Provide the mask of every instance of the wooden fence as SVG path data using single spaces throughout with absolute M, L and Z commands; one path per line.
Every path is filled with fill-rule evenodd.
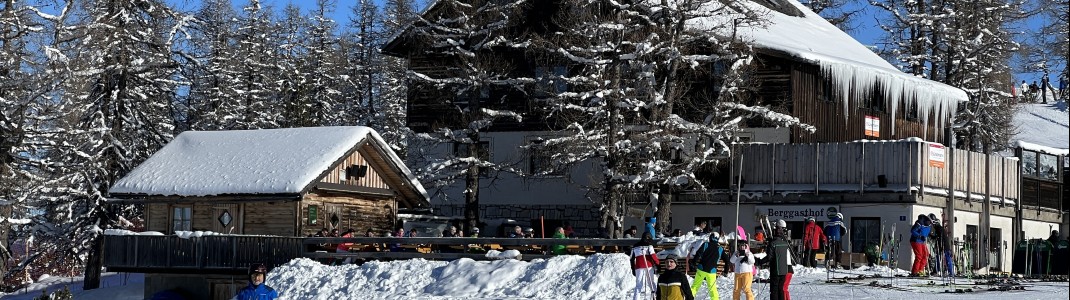
M 277 266 L 299 257 L 326 259 L 360 258 L 365 259 L 402 259 L 419 258 L 443 260 L 466 258 L 477 260 L 493 259 L 481 253 L 471 253 L 466 249 L 477 248 L 486 250 L 527 249 L 520 259 L 528 260 L 552 256 L 542 252 L 555 244 L 565 246 L 572 254 L 615 253 L 622 252 L 636 243 L 637 239 L 562 239 L 464 238 L 399 238 L 381 237 L 341 238 L 238 236 L 233 235 L 197 237 L 185 239 L 175 236 L 155 236 L 125 235 L 121 236 L 104 236 L 104 265 L 111 271 L 155 273 L 207 272 L 218 273 L 244 273 L 251 264 L 258 263 Z M 352 243 L 356 246 L 349 252 L 335 253 L 332 246 L 325 251 L 318 251 L 321 244 L 336 245 L 341 243 Z M 676 243 L 661 243 L 657 247 L 663 249 L 675 249 Z M 411 251 L 389 251 L 393 245 Z M 440 251 L 449 248 L 462 249 L 459 251 Z M 535 254 L 529 250 L 541 250 Z
M 951 173 L 954 169 L 953 190 L 976 197 L 988 194 L 995 198 L 1018 199 L 1020 194 L 1020 177 L 1018 161 L 1014 159 L 957 149 L 949 149 L 939 145 L 918 141 L 868 141 L 863 142 L 794 144 L 746 144 L 736 145 L 732 166 L 733 177 L 742 176 L 744 191 L 790 192 L 809 191 L 816 193 L 833 191 L 838 192 L 905 192 L 909 190 L 920 190 L 927 193 L 948 193 L 948 189 L 952 188 Z

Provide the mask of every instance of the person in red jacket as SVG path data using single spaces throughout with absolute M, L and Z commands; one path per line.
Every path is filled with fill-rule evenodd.
M 804 231 L 804 249 L 805 251 L 803 261 L 804 266 L 809 267 L 816 267 L 816 255 L 820 250 L 822 245 L 827 242 L 827 238 L 824 236 L 822 227 L 818 225 L 813 217 L 807 217 L 807 224 Z
M 657 282 L 655 278 L 655 269 L 660 263 L 653 245 L 652 236 L 649 232 L 645 232 L 639 242 L 634 245 L 631 252 L 631 265 L 636 278 L 636 283 L 634 297 L 635 300 L 642 299 L 649 299 L 648 293 L 656 293 L 657 287 Z M 640 294 L 645 294 L 641 298 Z

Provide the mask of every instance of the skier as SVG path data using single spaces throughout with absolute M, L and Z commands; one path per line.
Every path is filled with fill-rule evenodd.
M 842 247 L 842 236 L 846 233 L 847 227 L 842 223 L 843 216 L 840 212 L 829 216 L 830 221 L 825 224 L 824 228 L 824 232 L 827 237 L 829 245 L 829 254 L 825 259 L 832 262 L 829 266 L 832 268 L 838 268 L 841 259 Z
M 722 260 L 724 253 L 723 248 L 719 245 L 720 239 L 718 233 L 712 232 L 704 243 L 699 247 L 692 257 L 696 262 L 696 274 L 694 283 L 691 287 L 692 294 L 696 294 L 701 285 L 705 282 L 709 290 L 710 299 L 715 300 L 719 298 L 716 282 L 718 260 Z
M 934 256 L 938 259 L 942 256 L 945 262 L 944 266 L 947 276 L 954 277 L 954 266 L 951 254 L 952 247 L 950 242 L 946 237 L 946 230 L 935 214 L 930 213 L 928 216 L 930 219 L 932 224 L 930 237 L 934 239 L 937 254 Z
M 911 239 L 910 241 L 914 256 L 914 260 L 910 276 L 915 277 L 921 276 L 922 272 L 927 265 L 928 251 L 925 242 L 931 230 L 931 226 L 932 222 L 928 216 L 921 213 L 911 229 Z
M 235 299 L 240 300 L 272 300 L 278 297 L 278 292 L 265 284 L 265 277 L 267 273 L 267 269 L 265 265 L 261 263 L 250 265 L 249 274 L 249 285 L 241 289 L 236 295 Z
M 657 286 L 657 295 L 656 299 L 661 300 L 694 300 L 693 294 L 688 282 L 688 278 L 684 273 L 677 270 L 677 260 L 673 255 L 666 258 L 666 269 L 662 275 L 658 277 Z
M 782 220 L 778 220 L 766 247 L 767 256 L 756 261 L 759 264 L 769 263 L 769 274 L 770 300 L 791 300 L 788 291 L 793 272 L 793 263 L 791 258 L 790 247 L 787 235 L 786 221 Z
M 753 280 L 753 273 L 755 260 L 747 244 L 740 244 L 737 250 L 730 259 L 730 262 L 734 264 L 735 276 L 733 296 L 733 300 L 740 300 L 740 296 L 741 292 L 746 295 L 747 300 L 754 300 L 754 294 L 751 289 L 751 284 Z
M 660 263 L 653 247 L 651 235 L 645 232 L 639 242 L 633 246 L 631 253 L 631 264 L 636 280 L 635 290 L 633 299 L 637 300 L 640 299 L 640 293 L 644 294 L 655 292 L 656 283 L 654 280 L 654 268 Z
M 816 253 L 820 251 L 821 245 L 827 242 L 827 239 L 823 233 L 822 228 L 816 224 L 816 220 L 812 217 L 807 217 L 807 224 L 804 231 L 804 246 L 805 254 L 803 265 L 809 267 L 816 267 Z

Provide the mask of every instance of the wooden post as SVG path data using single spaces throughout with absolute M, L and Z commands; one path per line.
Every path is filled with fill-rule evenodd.
M 860 188 L 859 192 L 860 194 L 864 194 L 865 171 L 866 160 L 865 162 L 865 148 L 866 144 L 864 141 L 859 143 L 861 143 L 861 161 L 859 165 L 861 166 L 860 171 L 860 175 L 859 180 Z
M 776 144 L 770 144 L 771 154 L 772 159 L 771 162 L 771 170 L 772 170 L 770 178 L 770 198 L 771 200 L 774 193 L 775 193 L 775 189 L 777 172 L 776 163 L 777 159 Z
M 820 170 L 821 162 L 820 147 L 820 143 L 814 143 L 815 151 L 814 177 L 815 195 L 819 195 L 820 187 Z
M 947 219 L 951 221 L 949 225 L 945 227 L 948 237 L 955 238 L 955 216 L 954 214 L 955 210 L 954 191 L 955 167 L 956 157 L 953 145 L 954 145 L 954 133 L 951 126 L 945 126 L 946 130 L 945 137 L 948 146 L 945 147 L 948 157 L 948 163 L 947 165 L 949 174 L 948 179 L 948 196 L 945 210 L 947 215 Z
M 86 264 L 85 274 L 83 286 L 83 290 L 92 290 L 100 287 L 101 270 L 103 266 L 103 260 L 102 256 L 103 248 L 103 236 L 98 235 L 92 242 L 88 260 Z
M 540 222 L 541 232 L 542 238 L 546 238 L 545 224 L 543 215 L 540 215 Z

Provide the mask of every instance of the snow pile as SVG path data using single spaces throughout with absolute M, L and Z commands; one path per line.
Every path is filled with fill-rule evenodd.
M 521 256 L 521 253 L 517 250 L 507 250 L 503 252 L 496 250 L 490 250 L 486 253 L 485 257 L 495 259 L 515 259 Z
M 536 299 L 608 299 L 627 294 L 634 286 L 634 276 L 630 273 L 628 256 L 621 254 L 598 254 L 586 257 L 567 255 L 527 262 L 514 260 L 476 261 L 469 259 L 463 259 L 447 262 L 418 259 L 386 262 L 369 262 L 362 265 L 326 266 L 309 259 L 296 259 L 270 271 L 267 283 L 276 289 L 286 299 L 421 299 L 448 297 L 456 299 L 494 299 L 513 298 Z

